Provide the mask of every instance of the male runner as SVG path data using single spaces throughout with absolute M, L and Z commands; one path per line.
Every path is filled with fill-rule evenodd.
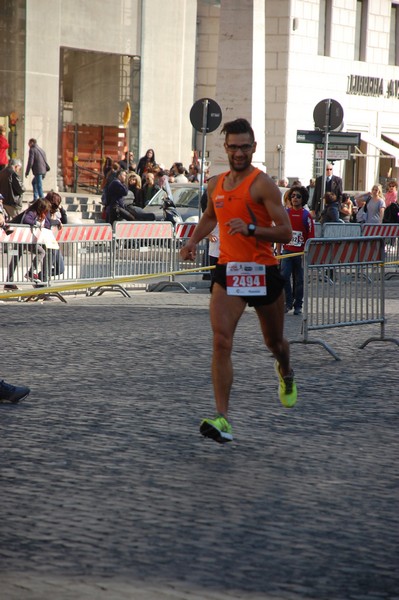
M 280 191 L 271 178 L 250 164 L 256 148 L 253 130 L 246 119 L 238 119 L 225 124 L 221 132 L 225 134 L 225 146 L 231 170 L 210 180 L 208 186 L 208 200 L 207 208 L 193 234 L 181 251 L 183 260 L 195 260 L 196 244 L 209 234 L 218 222 L 220 235 L 220 255 L 215 271 L 215 278 L 210 306 L 210 313 L 213 336 L 212 376 L 217 414 L 214 419 L 205 419 L 201 422 L 200 431 L 203 435 L 221 443 L 233 440 L 231 424 L 227 421 L 230 392 L 233 380 L 233 371 L 231 357 L 234 332 L 247 304 L 255 307 L 259 320 L 265 343 L 276 359 L 275 366 L 279 381 L 279 399 L 285 407 L 293 407 L 297 399 L 297 391 L 289 356 L 289 344 L 283 336 L 284 314 L 284 281 L 279 273 L 272 246 L 274 242 L 289 243 L 293 234 L 287 214 L 282 205 Z

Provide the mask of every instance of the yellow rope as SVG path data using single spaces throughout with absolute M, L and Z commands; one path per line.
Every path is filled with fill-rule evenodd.
M 206 267 L 199 267 L 176 271 L 164 272 L 153 274 L 147 274 L 127 276 L 103 280 L 90 281 L 79 283 L 78 282 L 61 285 L 56 285 L 49 287 L 42 287 L 31 290 L 20 290 L 0 293 L 0 300 L 13 298 L 38 296 L 50 293 L 58 293 L 62 294 L 62 292 L 82 290 L 96 287 L 118 285 L 153 278 L 169 276 L 182 275 L 199 272 L 206 270 L 212 270 L 216 266 L 208 266 Z M 302 256 L 304 252 L 279 255 L 275 257 L 280 260 L 296 256 Z M 385 265 L 390 265 L 399 264 L 399 261 L 386 262 Z

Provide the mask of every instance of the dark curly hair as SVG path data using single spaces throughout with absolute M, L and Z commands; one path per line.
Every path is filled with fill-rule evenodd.
M 221 134 L 225 134 L 227 140 L 228 134 L 238 134 L 247 133 L 250 135 L 252 143 L 255 141 L 255 137 L 254 132 L 250 124 L 245 118 L 239 118 L 235 120 L 225 123 L 221 131 Z
M 309 198 L 309 194 L 307 189 L 303 186 L 292 186 L 289 190 L 288 198 L 289 197 L 290 199 L 292 192 L 297 192 L 301 194 L 302 200 L 302 206 L 304 206 L 307 202 Z

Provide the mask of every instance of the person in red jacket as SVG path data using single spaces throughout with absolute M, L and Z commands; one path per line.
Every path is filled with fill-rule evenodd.
M 282 255 L 303 252 L 307 239 L 314 237 L 314 223 L 309 211 L 302 207 L 308 202 L 308 192 L 306 188 L 301 186 L 294 186 L 289 189 L 288 197 L 292 206 L 286 209 L 291 223 L 293 234 L 291 241 L 289 243 L 282 245 Z M 299 316 L 302 312 L 303 298 L 304 288 L 303 283 L 304 279 L 303 256 L 299 255 L 281 259 L 281 273 L 285 281 L 285 312 L 287 313 L 294 308 L 294 314 Z M 293 278 L 295 283 L 292 287 L 291 280 Z
M 5 136 L 5 127 L 2 125 L 0 125 L 0 170 L 1 170 L 7 166 L 8 162 L 7 149 L 8 151 L 9 145 L 9 144 L 6 137 Z

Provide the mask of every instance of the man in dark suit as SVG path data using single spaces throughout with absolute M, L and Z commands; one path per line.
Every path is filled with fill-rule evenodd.
M 323 177 L 321 176 L 316 178 L 315 190 L 313 195 L 312 214 L 318 222 L 322 209 L 322 198 L 326 192 L 330 192 L 336 195 L 338 203 L 340 206 L 343 191 L 342 184 L 342 180 L 340 177 L 333 175 L 333 166 L 331 163 L 327 163 L 326 168 L 326 173 L 325 190 L 322 192 L 322 183 Z

